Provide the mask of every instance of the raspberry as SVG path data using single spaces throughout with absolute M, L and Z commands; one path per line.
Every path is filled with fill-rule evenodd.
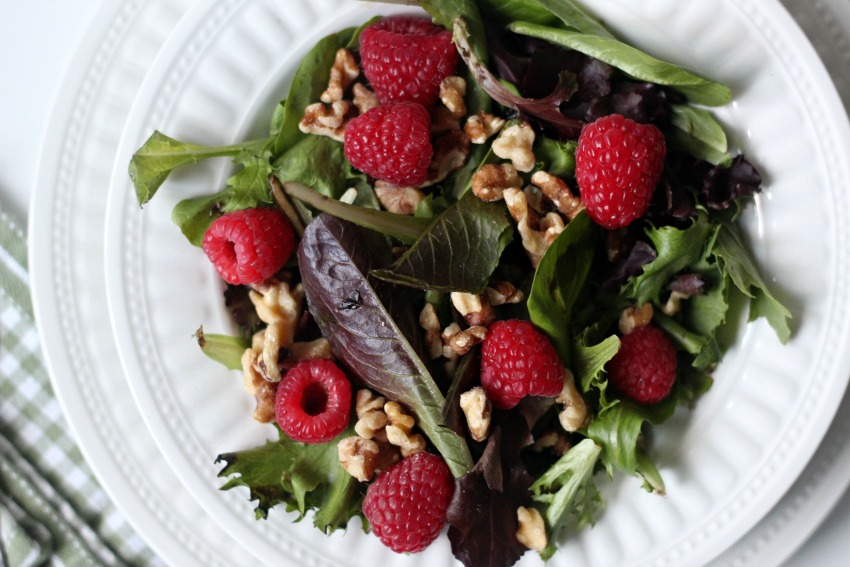
M 286 373 L 277 390 L 275 401 L 275 412 L 277 423 L 290 438 L 305 443 L 321 443 L 333 439 L 345 430 L 349 422 L 352 393 L 350 383 L 343 372 L 332 361 L 321 359 L 301 361 Z
M 363 71 L 382 104 L 407 101 L 417 102 L 427 106 L 435 102 L 439 93 L 439 86 L 443 79 L 454 74 L 459 57 L 450 32 L 424 19 L 407 16 L 396 16 L 383 19 L 363 30 L 360 37 L 360 54 Z
M 481 384 L 494 406 L 500 409 L 509 409 L 517 405 L 522 398 L 528 396 L 556 396 L 561 392 L 565 373 L 564 366 L 555 349 L 544 334 L 527 321 L 517 320 L 497 321 L 490 327 L 482 345 L 481 376 Z
M 376 178 L 398 185 L 417 185 L 425 181 L 433 152 L 430 140 L 430 116 L 422 105 L 415 103 L 399 103 L 375 107 L 352 120 L 345 129 L 344 150 L 346 157 L 354 167 Z
M 372 530 L 384 545 L 399 553 L 410 553 L 422 551 L 438 537 L 446 521 L 446 513 L 454 491 L 454 480 L 447 465 L 441 457 L 425 452 L 420 452 L 403 459 L 379 475 L 367 490 L 362 506 L 363 513 L 370 523 Z
M 666 150 L 664 135 L 655 126 L 648 124 L 639 124 L 620 115 L 614 114 L 599 119 L 583 128 L 579 138 L 576 153 L 575 175 L 582 199 L 591 218 L 598 224 L 608 229 L 614 229 L 626 226 L 646 212 L 663 169 Z
M 277 209 L 265 208 L 256 208 L 229 212 L 215 220 L 207 230 L 202 243 L 202 248 L 212 262 L 219 275 L 227 282 L 235 285 L 258 283 L 272 276 L 287 262 L 295 248 L 295 236 L 292 228 L 285 216 Z
M 645 404 L 657 403 L 668 396 L 676 379 L 677 359 L 676 350 L 664 332 L 654 326 L 644 326 L 636 329 L 622 337 L 621 346 L 618 352 L 607 365 L 609 384 L 623 395 L 637 402 Z

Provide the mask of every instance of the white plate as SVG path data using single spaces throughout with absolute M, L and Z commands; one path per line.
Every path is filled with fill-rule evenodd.
M 825 432 L 845 388 L 850 361 L 846 352 L 848 295 L 843 286 L 848 266 L 847 234 L 837 215 L 849 206 L 842 184 L 847 177 L 850 143 L 844 111 L 818 59 L 788 15 L 776 3 L 654 0 L 643 4 L 639 12 L 623 0 L 609 0 L 593 6 L 618 32 L 660 56 L 683 62 L 732 86 L 736 100 L 718 113 L 740 145 L 765 173 L 767 189 L 747 216 L 746 232 L 778 295 L 789 303 L 797 316 L 795 338 L 782 348 L 765 324 L 750 325 L 716 374 L 716 386 L 691 415 L 682 413 L 658 438 L 654 451 L 667 482 L 668 496 L 663 499 L 642 493 L 632 479 L 620 479 L 605 490 L 610 505 L 595 528 L 568 539 L 553 564 L 634 565 L 703 564 L 725 549 L 757 523 L 797 478 Z M 323 33 L 365 20 L 366 4 L 326 0 L 292 9 L 281 3 L 237 2 L 198 6 L 174 35 L 142 86 L 120 147 L 107 220 L 107 287 L 119 351 L 139 407 L 163 452 L 186 485 L 208 511 L 267 563 L 289 556 L 350 564 L 354 546 L 361 562 L 451 564 L 445 539 L 420 556 L 402 557 L 390 554 L 356 529 L 333 537 L 347 544 L 333 547 L 306 523 L 291 525 L 282 511 L 257 524 L 241 492 L 220 493 L 211 455 L 259 443 L 270 431 L 250 422 L 251 401 L 241 391 L 239 376 L 218 370 L 193 348 L 187 336 L 201 322 L 210 330 L 227 330 L 217 279 L 199 251 L 187 246 L 168 218 L 175 201 L 220 187 L 228 171 L 227 163 L 211 164 L 176 179 L 140 214 L 120 158 L 131 154 L 155 128 L 183 140 L 214 144 L 231 143 L 259 131 L 300 55 Z
M 105 1 L 73 59 L 55 102 L 41 155 L 29 222 L 29 265 L 34 308 L 46 362 L 56 394 L 86 460 L 113 501 L 162 559 L 173 565 L 241 565 L 249 554 L 210 518 L 190 495 L 181 489 L 180 480 L 162 458 L 135 405 L 119 362 L 106 307 L 102 237 L 105 223 L 106 197 L 115 151 L 136 90 L 160 46 L 191 3 L 187 0 Z

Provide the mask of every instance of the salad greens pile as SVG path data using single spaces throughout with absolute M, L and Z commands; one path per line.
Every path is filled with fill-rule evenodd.
M 689 407 L 712 385 L 711 373 L 734 337 L 736 320 L 730 305 L 748 299 L 750 320 L 765 317 L 783 343 L 790 339 L 789 312 L 769 291 L 736 223 L 749 200 L 761 187 L 761 175 L 743 156 L 730 154 L 725 133 L 707 107 L 724 105 L 732 99 L 728 87 L 656 59 L 622 42 L 572 0 L 420 0 L 420 7 L 454 34 L 468 86 L 466 103 L 470 115 L 484 110 L 535 126 L 535 169 L 571 180 L 577 138 L 583 125 L 612 112 L 660 127 L 667 141 L 668 159 L 652 205 L 644 218 L 620 231 L 606 232 L 583 213 L 568 223 L 534 269 L 526 257 L 503 202 L 486 203 L 471 193 L 471 177 L 482 165 L 498 161 L 487 144 L 472 146 L 466 163 L 432 188 L 412 217 L 382 211 L 370 179 L 346 162 L 341 141 L 301 132 L 298 125 L 306 107 L 319 99 L 338 48 L 357 51 L 360 28 L 349 28 L 321 39 L 300 63 L 285 98 L 276 106 L 266 138 L 216 148 L 189 143 L 155 132 L 132 158 L 129 170 L 140 205 L 149 201 L 174 169 L 214 157 L 231 157 L 236 171 L 218 193 L 180 201 L 171 217 L 192 244 L 199 245 L 210 223 L 224 212 L 285 202 L 305 225 L 319 223 L 302 237 L 298 266 L 287 266 L 312 298 L 309 314 L 323 334 L 334 336 L 335 355 L 360 383 L 409 408 L 433 449 L 444 457 L 458 483 L 447 521 L 454 554 L 467 565 L 511 565 L 527 550 L 515 539 L 517 506 L 534 506 L 542 512 L 550 540 L 544 559 L 554 554 L 561 529 L 592 524 L 600 513 L 599 473 L 635 475 L 647 490 L 664 493 L 664 483 L 642 438 L 646 427 L 663 423 L 680 407 Z M 500 317 L 529 319 L 550 338 L 592 412 L 587 426 L 569 436 L 570 449 L 560 455 L 531 449 L 534 442 L 558 423 L 553 400 L 527 398 L 514 411 L 494 412 L 492 434 L 482 443 L 467 437 L 458 406 L 460 393 L 477 383 L 478 353 L 473 349 L 450 374 L 424 357 L 417 315 L 426 302 L 433 304 L 444 326 L 456 317 L 447 298 L 450 292 L 482 293 L 492 281 L 509 281 L 527 294 L 525 303 L 500 308 Z M 315 526 L 326 533 L 345 526 L 359 511 L 365 487 L 340 467 L 335 442 L 308 446 L 291 440 L 278 430 L 278 439 L 257 448 L 219 455 L 225 488 L 248 487 L 259 519 L 280 503 L 303 519 L 310 511 Z M 654 323 L 670 336 L 679 352 L 679 375 L 672 395 L 656 405 L 639 405 L 609 390 L 604 366 L 619 350 L 617 322 L 624 307 L 655 305 Z M 205 353 L 236 370 L 251 335 L 263 325 L 252 314 L 245 290 L 230 287 L 226 299 L 243 334 L 237 337 L 198 333 Z M 682 308 L 667 316 L 663 308 L 674 295 Z M 349 308 L 339 309 L 341 298 L 359 289 Z M 408 247 L 400 257 L 391 253 L 398 244 Z M 356 196 L 340 200 L 351 187 Z

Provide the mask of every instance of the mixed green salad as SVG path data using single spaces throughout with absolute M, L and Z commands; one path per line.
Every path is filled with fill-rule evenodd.
M 171 217 L 192 245 L 200 246 L 210 223 L 227 212 L 257 207 L 281 207 L 300 235 L 311 222 L 323 222 L 322 238 L 303 238 L 303 255 L 332 255 L 340 270 L 309 273 L 319 264 L 301 265 L 293 257 L 277 277 L 294 287 L 309 276 L 308 307 L 300 314 L 295 340 L 306 343 L 337 332 L 333 355 L 350 372 L 352 381 L 402 405 L 412 415 L 430 450 L 444 457 L 458 486 L 448 512 L 448 533 L 455 556 L 467 565 L 512 565 L 528 548 L 517 540 L 517 507 L 536 508 L 544 520 L 547 537 L 541 556 L 550 558 L 567 531 L 594 523 L 605 507 L 597 487 L 617 475 L 633 475 L 646 490 L 664 494 L 664 484 L 644 435 L 648 427 L 659 427 L 677 411 L 686 411 L 712 386 L 712 373 L 735 336 L 737 319 L 729 305 L 749 301 L 749 319 L 765 318 L 783 343 L 790 339 L 789 312 L 768 289 L 736 223 L 761 185 L 759 172 L 743 155 L 731 153 L 724 130 L 709 109 L 732 101 L 728 87 L 656 58 L 620 41 L 573 0 L 419 0 L 418 5 L 439 25 L 452 32 L 461 61 L 456 73 L 466 81 L 464 118 L 486 114 L 500 118 L 499 129 L 483 143 L 476 143 L 437 181 L 421 188 L 409 211 L 392 212 L 379 196 L 380 183 L 350 164 L 338 137 L 305 132 L 298 124 L 325 91 L 340 48 L 358 57 L 359 33 L 375 19 L 321 38 L 299 64 L 286 94 L 274 110 L 267 137 L 212 148 L 154 132 L 132 158 L 130 173 L 140 205 L 150 201 L 173 170 L 213 157 L 232 158 L 235 171 L 222 189 L 178 202 Z M 668 144 L 664 170 L 646 214 L 623 229 L 606 230 L 579 212 L 532 258 L 504 201 L 485 202 L 473 192 L 473 176 L 485 165 L 505 163 L 492 149 L 500 131 L 522 122 L 534 130 L 532 169 L 518 173 L 525 188 L 537 171 L 558 177 L 574 189 L 576 143 L 584 125 L 614 113 L 660 128 Z M 560 405 L 551 398 L 528 398 L 511 410 L 493 410 L 489 435 L 479 440 L 470 435 L 460 407 L 461 395 L 477 384 L 480 359 L 477 344 L 461 355 L 445 358 L 438 347 L 432 358 L 420 314 L 430 305 L 442 331 L 453 323 L 462 330 L 470 326 L 451 297 L 487 298 L 507 285 L 517 300 L 490 305 L 496 319 L 529 320 L 550 339 L 587 407 L 588 419 L 572 432 L 559 427 Z M 341 467 L 337 440 L 315 444 L 296 443 L 278 428 L 273 441 L 218 456 L 225 489 L 247 487 L 260 519 L 279 506 L 329 534 L 359 516 L 367 485 Z M 672 393 L 662 401 L 651 405 L 632 402 L 608 386 L 606 366 L 620 348 L 620 317 L 652 304 L 652 323 L 666 333 L 677 349 L 678 371 Z M 243 371 L 246 351 L 266 325 L 250 298 L 251 286 L 228 285 L 223 299 L 240 331 L 235 336 L 197 332 L 203 352 L 232 369 Z M 555 207 L 527 195 L 542 217 Z M 347 326 L 334 324 L 335 311 L 319 304 L 345 311 Z M 393 329 L 393 336 L 372 344 L 379 330 Z M 369 87 L 362 75 L 345 88 Z M 342 437 L 354 435 L 355 415 Z M 357 309 L 363 302 L 383 309 Z

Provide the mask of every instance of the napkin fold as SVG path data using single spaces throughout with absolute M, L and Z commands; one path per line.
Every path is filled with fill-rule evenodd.
M 0 204 L 0 564 L 4 567 L 24 567 L 48 565 L 84 566 L 117 565 L 163 565 L 130 526 L 94 478 L 69 431 L 58 401 L 53 393 L 42 359 L 29 291 L 26 257 L 26 238 L 23 230 Z

